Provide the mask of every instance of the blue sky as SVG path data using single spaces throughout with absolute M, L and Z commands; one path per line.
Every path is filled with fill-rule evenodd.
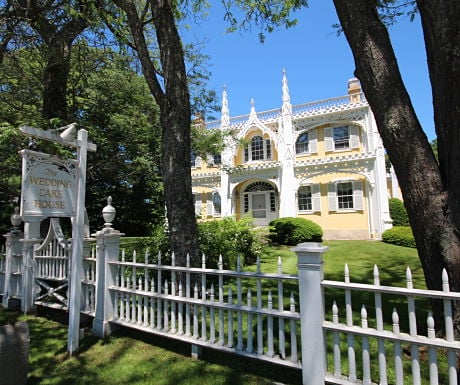
M 300 104 L 340 96 L 347 94 L 347 81 L 354 76 L 354 60 L 344 35 L 338 37 L 332 25 L 339 22 L 331 0 L 312 0 L 308 8 L 303 9 L 296 14 L 299 21 L 298 25 L 288 30 L 283 28 L 266 35 L 266 42 L 262 45 L 257 38 L 258 29 L 254 28 L 252 32 L 227 34 L 222 11 L 218 6 L 212 5 L 208 19 L 202 22 L 198 28 L 192 27 L 195 34 L 208 40 L 203 52 L 210 55 L 211 71 L 210 87 L 216 90 L 220 99 L 224 85 L 226 86 L 231 116 L 249 114 L 252 97 L 258 112 L 281 107 L 281 92 L 282 70 L 286 70 L 292 104 Z M 412 23 L 405 17 L 389 29 L 403 77 L 422 126 L 430 140 L 435 138 L 433 118 L 432 100 L 420 21 L 418 17 Z

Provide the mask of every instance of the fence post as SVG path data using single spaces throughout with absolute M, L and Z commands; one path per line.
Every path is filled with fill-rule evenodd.
M 106 222 L 102 230 L 93 235 L 96 239 L 96 292 L 95 315 L 93 322 L 93 333 L 102 339 L 111 333 L 112 328 L 109 322 L 112 318 L 114 314 L 114 296 L 109 292 L 109 287 L 115 285 L 118 268 L 108 263 L 111 261 L 118 261 L 119 255 L 120 237 L 124 235 L 111 227 L 111 222 L 115 216 L 115 210 L 111 204 L 112 198 L 108 197 L 108 204 L 103 210 L 103 215 Z
M 11 231 L 4 235 L 6 239 L 5 261 L 4 270 L 4 286 L 2 290 L 3 294 L 2 301 L 2 305 L 8 308 L 11 304 L 12 288 L 11 273 L 20 271 L 22 264 L 22 258 L 20 264 L 18 259 L 15 263 L 15 257 L 21 255 L 22 251 L 22 244 L 20 240 L 25 235 L 18 228 L 22 221 L 22 220 L 18 213 L 18 209 L 16 206 L 14 214 L 11 215 L 11 222 L 13 226 Z M 14 293 L 17 295 L 20 293 Z
M 34 251 L 36 246 L 37 248 L 42 240 L 40 233 L 40 223 L 43 218 L 38 217 L 36 218 L 29 218 L 25 219 L 24 228 L 24 237 L 22 240 L 22 252 L 23 256 L 22 267 L 22 288 L 21 309 L 24 313 L 28 313 L 34 311 L 34 300 L 33 296 L 34 286 L 34 271 L 33 267 L 34 263 Z
M 325 341 L 322 327 L 324 319 L 324 298 L 321 283 L 323 279 L 323 254 L 327 251 L 328 247 L 324 246 L 320 243 L 310 242 L 302 243 L 291 249 L 297 254 L 298 262 L 299 294 L 301 325 L 302 376 L 304 385 L 322 385 L 325 383 L 326 368 L 326 358 Z

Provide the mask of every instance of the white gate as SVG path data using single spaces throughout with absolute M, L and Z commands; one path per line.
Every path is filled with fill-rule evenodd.
M 70 248 L 70 242 L 65 239 L 60 223 L 59 218 L 51 218 L 48 234 L 42 244 L 34 248 L 33 264 L 34 276 L 34 303 L 37 305 L 63 309 L 68 309 L 68 294 L 70 270 L 69 258 Z

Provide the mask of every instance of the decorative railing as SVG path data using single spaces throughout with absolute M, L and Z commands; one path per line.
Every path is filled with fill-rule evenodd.
M 307 103 L 305 104 L 295 105 L 292 107 L 292 111 L 293 115 L 308 114 L 314 113 L 323 112 L 336 109 L 347 105 L 361 103 L 366 101 L 365 97 L 362 92 L 359 96 L 355 95 L 349 95 L 327 99 L 319 101 Z M 353 98 L 357 98 L 358 101 L 356 103 Z
M 366 99 L 364 93 L 358 93 L 360 94 L 347 95 L 303 104 L 293 105 L 292 108 L 292 115 L 307 115 L 327 112 L 336 110 L 351 105 L 357 105 L 366 103 Z M 255 113 L 260 121 L 265 122 L 275 120 L 279 117 L 282 111 L 281 108 L 269 110 Z M 237 127 L 244 125 L 248 121 L 250 114 L 236 116 L 229 119 L 230 126 Z M 215 121 L 206 122 L 206 128 L 211 129 L 217 129 L 221 127 L 221 120 L 213 120 Z

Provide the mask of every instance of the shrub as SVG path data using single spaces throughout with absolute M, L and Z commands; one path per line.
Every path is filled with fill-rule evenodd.
M 261 252 L 266 240 L 262 229 L 258 229 L 254 228 L 251 218 L 245 218 L 238 221 L 230 217 L 226 217 L 221 220 L 216 220 L 198 223 L 198 240 L 200 248 L 200 253 L 205 255 L 206 259 L 206 266 L 209 268 L 217 268 L 218 264 L 219 256 L 222 255 L 224 269 L 236 269 L 237 261 L 237 257 L 240 256 L 242 265 L 247 264 L 254 263 L 257 257 Z M 171 263 L 170 247 L 167 228 L 164 226 L 158 226 L 152 230 L 152 236 L 140 239 L 131 249 L 140 250 L 149 249 L 150 261 L 156 262 L 158 253 L 162 254 L 162 263 L 167 264 Z
M 287 245 L 296 245 L 303 242 L 321 242 L 323 233 L 322 228 L 311 220 L 300 218 L 285 217 L 274 220 L 270 222 L 270 240 L 275 243 Z
M 389 208 L 390 216 L 393 221 L 393 226 L 409 226 L 409 221 L 406 209 L 402 200 L 395 198 L 390 198 L 389 201 Z
M 206 257 L 207 268 L 217 268 L 219 256 L 222 255 L 224 269 L 236 269 L 237 261 L 237 257 L 240 256 L 242 264 L 249 264 L 255 262 L 256 258 L 261 253 L 265 240 L 261 229 L 254 228 L 251 218 L 244 218 L 238 221 L 230 217 L 226 217 L 221 220 L 216 220 L 198 223 L 198 241 L 200 246 L 200 250 Z
M 407 247 L 416 248 L 415 240 L 413 235 L 412 230 L 409 226 L 397 226 L 385 231 L 382 235 L 382 241 L 388 243 Z

